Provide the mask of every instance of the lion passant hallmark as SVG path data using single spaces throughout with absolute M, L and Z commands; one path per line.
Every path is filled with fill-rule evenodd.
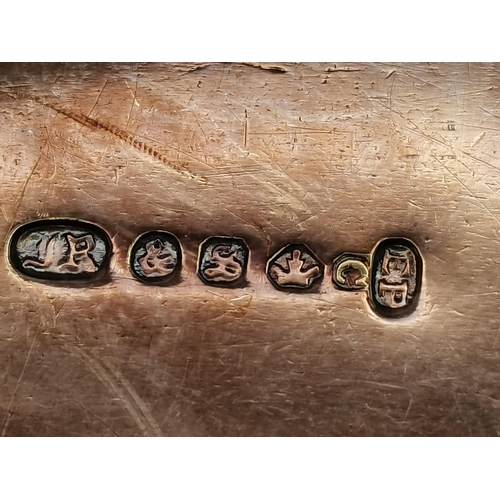
M 51 218 L 27 222 L 16 227 L 9 236 L 7 247 L 7 258 L 11 268 L 26 279 L 64 284 L 98 282 L 109 274 L 109 264 L 113 251 L 111 239 L 105 230 L 92 222 L 67 218 Z M 422 257 L 416 245 L 409 238 L 389 237 L 379 241 L 369 254 L 345 252 L 332 260 L 332 281 L 339 291 L 365 293 L 370 308 L 383 318 L 399 318 L 413 313 L 417 307 L 421 290 L 423 269 Z M 174 234 L 161 230 L 151 230 L 138 235 L 127 250 L 128 268 L 134 278 L 146 285 L 171 286 L 179 283 L 183 261 L 183 253 L 180 241 Z M 246 274 L 251 251 L 243 239 L 235 236 L 210 236 L 199 244 L 196 271 L 198 277 L 205 285 L 223 287 L 243 287 L 249 284 Z M 292 242 L 267 259 L 265 274 L 269 281 L 278 291 L 317 293 L 325 273 L 325 265 L 306 244 Z

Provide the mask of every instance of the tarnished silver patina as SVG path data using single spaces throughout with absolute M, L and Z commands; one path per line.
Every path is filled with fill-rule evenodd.
M 0 267 L 0 365 L 2 369 L 0 404 L 1 434 L 8 436 L 444 436 L 500 436 L 500 331 L 499 298 L 500 268 L 500 118 L 500 63 L 298 63 L 213 63 L 3 64 L 0 79 L 0 239 L 3 245 Z M 17 272 L 8 258 L 9 236 L 16 225 L 53 216 L 98 222 L 112 238 L 113 252 L 102 281 L 71 279 L 67 260 L 56 265 L 57 279 L 47 280 L 51 244 L 46 240 L 18 262 Z M 179 280 L 151 286 L 131 273 L 127 251 L 136 237 L 153 228 L 170 231 L 182 242 L 182 267 Z M 199 278 L 197 263 L 200 242 L 212 235 L 238 236 L 247 242 L 251 253 L 241 286 L 217 288 Z M 334 276 L 305 291 L 277 289 L 266 276 L 267 259 L 290 243 L 306 243 Z M 374 245 L 388 236 L 408 238 L 418 250 L 401 241 L 415 255 L 415 290 L 407 276 L 406 250 L 392 239 L 375 260 Z M 81 266 L 98 265 L 95 250 L 75 256 Z M 232 256 L 216 251 L 214 262 L 226 260 L 239 276 L 243 274 Z M 75 250 L 98 242 L 83 239 L 75 244 Z M 159 272 L 154 259 L 148 265 L 152 273 Z M 332 260 L 348 251 L 346 260 Z
M 333 260 L 333 282 L 338 289 L 349 291 L 366 291 L 368 295 L 368 301 L 373 310 L 382 316 L 393 318 L 409 315 L 416 309 L 421 289 L 423 265 L 422 258 L 418 249 L 414 243 L 405 238 L 387 238 L 380 241 L 370 254 L 345 253 Z
M 18 226 L 9 237 L 7 254 L 10 265 L 20 274 L 31 279 L 53 281 L 76 281 L 102 278 L 106 272 L 112 252 L 112 247 L 110 239 L 106 232 L 95 224 L 83 220 L 54 218 L 34 221 Z
M 169 284 L 174 282 L 179 275 L 182 265 L 182 252 L 180 244 L 177 238 L 172 234 L 165 231 L 150 231 L 140 235 L 132 244 L 129 250 L 128 258 L 130 271 L 136 278 L 146 283 L 163 284 Z
M 200 244 L 199 251 L 197 271 L 198 275 L 206 284 L 220 286 L 240 286 L 244 284 L 249 254 L 249 250 L 247 245 L 243 239 L 223 236 L 214 236 L 207 239 Z

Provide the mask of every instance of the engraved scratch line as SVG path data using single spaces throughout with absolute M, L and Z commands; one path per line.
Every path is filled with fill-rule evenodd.
M 2 433 L 2 437 L 6 436 L 7 429 L 10 422 L 12 416 L 14 412 L 11 412 L 11 409 L 13 402 L 26 371 L 27 366 L 32 353 L 35 342 L 38 337 L 38 332 L 34 337 L 32 342 L 27 356 L 22 370 L 13 393 L 9 402 L 7 410 L 7 414 L 4 426 Z
M 161 428 L 158 424 L 147 406 L 133 387 L 128 380 L 109 363 L 103 359 L 103 364 L 107 366 L 110 371 L 113 371 L 124 387 L 129 393 L 132 398 L 144 416 L 150 426 L 154 431 L 155 436 L 162 436 Z
M 152 435 L 159 435 L 156 427 L 151 425 L 146 415 L 142 412 L 140 407 L 136 408 L 137 402 L 129 390 L 127 391 L 132 399 L 132 402 L 125 392 L 118 386 L 110 375 L 106 370 L 97 360 L 82 349 L 83 348 L 73 347 L 68 347 L 67 350 L 82 358 L 88 367 L 112 394 L 118 398 L 121 402 L 141 431 L 145 436 Z
M 43 155 L 43 149 L 46 148 L 47 144 L 49 140 L 48 136 L 45 142 L 41 149 L 40 154 L 25 181 L 23 185 L 19 196 L 16 202 L 14 213 L 11 219 L 11 222 L 8 233 L 9 231 L 9 234 L 13 227 L 15 222 L 14 222 L 20 209 L 25 193 L 30 182 L 32 178 Z
M 500 221 L 488 207 L 462 182 L 445 164 L 438 160 L 437 160 L 441 165 L 444 169 L 446 169 L 449 173 L 478 203 L 482 206 L 484 210 L 490 214 L 496 222 L 500 224 Z
M 90 116 L 94 110 L 99 100 L 102 95 L 105 88 L 108 82 L 108 79 L 106 79 L 98 94 L 98 95 L 92 107 L 88 113 L 88 116 Z
M 189 178 L 204 183 L 208 182 L 205 177 L 195 174 L 186 168 L 182 168 L 169 162 L 165 154 L 159 151 L 146 142 L 140 140 L 132 134 L 121 129 L 116 126 L 90 117 L 80 113 L 76 113 L 59 107 L 59 106 L 46 102 L 35 96 L 24 96 L 33 100 L 42 105 L 48 107 L 72 120 L 93 130 L 103 130 L 113 135 L 131 146 L 142 153 L 144 153 L 162 163 L 180 174 L 185 175 Z M 17 98 L 21 94 L 8 93 L 12 97 Z
M 165 155 L 145 142 L 138 139 L 132 134 L 122 130 L 114 125 L 97 120 L 78 113 L 71 112 L 48 103 L 44 104 L 64 116 L 90 128 L 95 128 L 106 131 L 125 142 L 137 150 L 150 156 L 171 168 L 177 172 L 187 176 L 191 179 L 195 179 L 206 183 L 206 179 L 189 171 L 188 169 L 178 167 L 169 163 Z

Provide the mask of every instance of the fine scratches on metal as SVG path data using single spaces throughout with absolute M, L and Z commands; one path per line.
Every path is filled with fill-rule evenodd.
M 197 181 L 204 184 L 208 182 L 205 177 L 194 173 L 185 167 L 173 164 L 167 159 L 166 154 L 130 133 L 125 131 L 114 125 L 85 115 L 83 113 L 79 113 L 67 110 L 57 105 L 45 101 L 36 96 L 25 95 L 12 91 L 7 94 L 14 99 L 21 97 L 29 98 L 42 105 L 48 107 L 54 111 L 92 130 L 103 130 L 111 134 L 141 152 L 162 163 L 180 174 L 187 176 L 189 179 Z
M 108 362 L 104 360 L 99 361 L 97 358 L 78 346 L 66 346 L 66 350 L 72 354 L 82 359 L 88 369 L 99 379 L 112 395 L 116 397 L 127 411 L 136 424 L 140 433 L 146 436 L 150 435 L 155 436 L 162 436 L 161 430 L 158 424 L 145 404 L 131 385 L 119 371 Z

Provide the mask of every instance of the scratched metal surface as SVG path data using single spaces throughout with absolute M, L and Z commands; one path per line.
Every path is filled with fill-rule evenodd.
M 498 435 L 500 431 L 499 200 L 500 66 L 492 64 L 329 64 L 0 65 L 0 230 L 3 255 L 7 236 L 14 225 L 45 216 L 78 217 L 106 227 L 115 245 L 110 282 L 90 287 L 57 287 L 25 280 L 8 268 L 5 258 L 0 259 L 0 429 L 3 435 Z M 423 290 L 417 312 L 402 320 L 382 320 L 370 312 L 363 294 L 335 291 L 330 279 L 332 259 L 344 251 L 368 253 L 380 238 L 389 236 L 407 236 L 419 246 L 424 260 Z M 174 232 L 184 248 L 182 282 L 169 288 L 140 284 L 127 269 L 127 248 L 137 235 L 150 228 Z M 236 290 L 205 286 L 196 275 L 197 245 L 211 235 L 243 236 L 251 250 L 247 286 Z M 314 294 L 293 294 L 277 291 L 265 276 L 266 257 L 291 242 L 306 243 L 326 265 L 324 282 Z

